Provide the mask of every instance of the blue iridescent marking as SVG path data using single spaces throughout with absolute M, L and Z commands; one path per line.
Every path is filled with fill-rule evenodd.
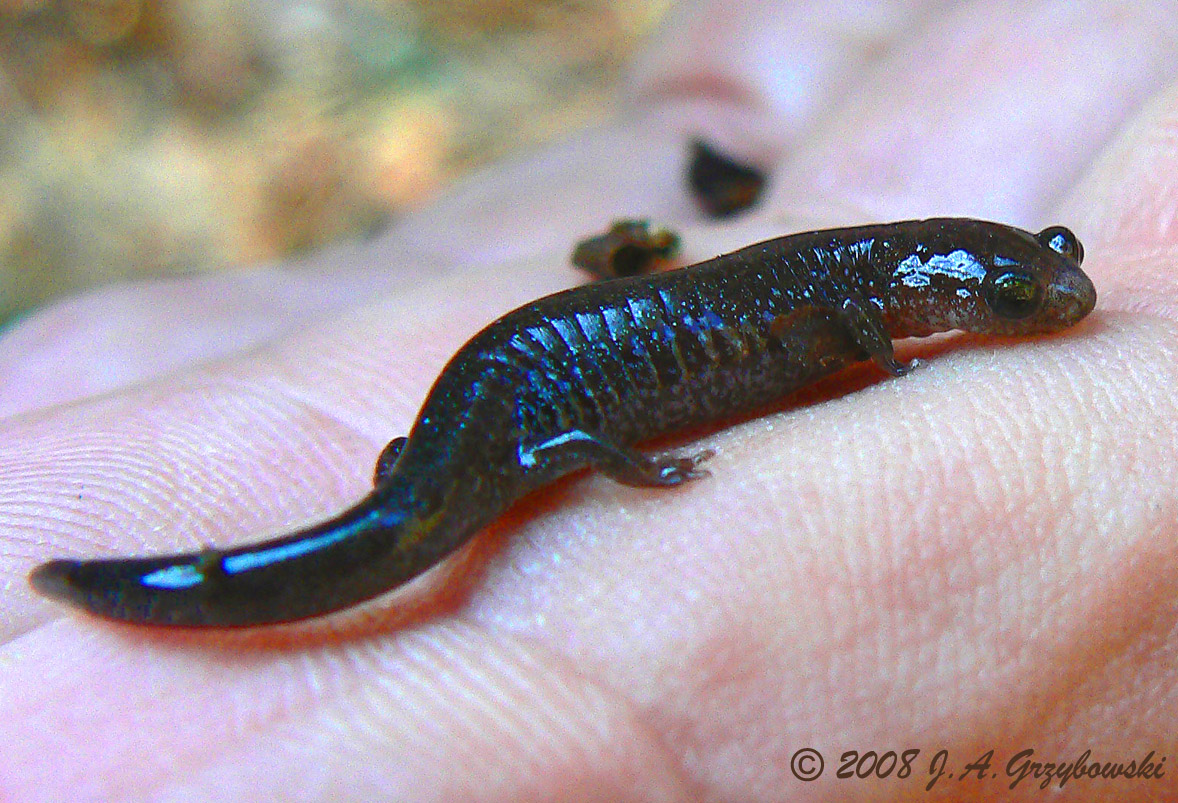
M 292 542 L 265 549 L 225 557 L 222 561 L 222 570 L 227 574 L 235 574 L 256 569 L 319 551 L 336 543 L 351 539 L 360 532 L 369 528 L 382 518 L 382 510 L 377 509 L 360 518 L 337 527 L 317 536 L 304 537 Z M 392 526 L 401 522 L 392 521 L 386 510 L 383 516 L 391 520 L 382 523 L 386 526 Z M 400 518 L 404 518 L 403 511 L 396 511 L 401 514 Z
M 179 589 L 192 587 L 201 584 L 205 579 L 205 574 L 193 565 L 187 564 L 166 567 L 147 574 L 140 578 L 139 583 L 145 586 L 167 589 Z

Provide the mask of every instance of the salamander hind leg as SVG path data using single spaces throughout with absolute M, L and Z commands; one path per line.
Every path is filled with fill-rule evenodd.
M 374 471 L 373 485 L 379 487 L 389 475 L 396 463 L 399 456 L 407 441 L 407 437 L 398 437 L 389 442 L 379 455 Z
M 521 464 L 544 469 L 555 469 L 560 472 L 586 466 L 597 469 L 615 481 L 626 485 L 648 487 L 668 487 L 709 476 L 710 472 L 698 466 L 714 454 L 714 450 L 704 450 L 688 456 L 679 456 L 671 454 L 647 454 L 582 430 L 573 430 L 538 444 L 520 449 Z

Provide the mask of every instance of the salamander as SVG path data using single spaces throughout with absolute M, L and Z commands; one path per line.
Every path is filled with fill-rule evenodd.
M 1096 290 L 1081 269 L 1083 247 L 1069 230 L 1056 226 L 1034 233 L 991 222 L 946 218 L 808 232 L 770 239 L 681 270 L 601 281 L 541 298 L 495 320 L 466 343 L 440 372 L 408 436 L 392 440 L 378 459 L 373 490 L 351 509 L 298 532 L 254 545 L 145 558 L 49 561 L 32 571 L 31 583 L 39 592 L 107 618 L 154 625 L 245 626 L 292 621 L 340 610 L 392 589 L 434 566 L 529 492 L 589 467 L 629 486 L 673 487 L 708 475 L 701 464 L 711 453 L 653 454 L 634 448 L 647 439 L 763 406 L 852 363 L 869 359 L 894 376 L 908 369 L 894 357 L 892 340 L 950 330 L 1017 336 L 1058 331 L 1077 322 L 1094 309 Z

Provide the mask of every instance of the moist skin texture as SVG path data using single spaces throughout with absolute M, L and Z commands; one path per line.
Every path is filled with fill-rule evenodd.
M 1012 336 L 1054 332 L 1075 324 L 1092 310 L 1097 295 L 1082 270 L 1083 249 L 1071 231 L 1055 226 L 1036 233 L 973 219 L 931 219 L 802 233 L 768 240 L 681 270 L 603 281 L 542 298 L 498 318 L 464 345 L 439 374 L 409 435 L 390 442 L 377 462 L 374 490 L 351 509 L 308 529 L 252 546 L 139 559 L 53 560 L 36 568 L 29 579 L 39 592 L 107 618 L 154 625 L 232 627 L 293 621 L 335 611 L 388 591 L 431 568 L 529 492 L 585 467 L 593 468 L 626 485 L 670 487 L 708 475 L 699 465 L 711 452 L 682 456 L 638 452 L 633 443 L 762 406 L 849 364 L 869 359 L 895 376 L 908 370 L 893 357 L 892 340 L 953 329 Z

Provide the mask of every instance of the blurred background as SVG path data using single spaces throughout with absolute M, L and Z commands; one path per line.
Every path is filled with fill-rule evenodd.
M 506 154 L 560 137 L 608 115 L 617 82 L 632 55 L 669 9 L 670 0 L 78 0 L 0 0 L 0 324 L 55 296 L 121 278 L 215 269 L 290 255 L 339 239 L 365 237 L 407 209 L 423 205 L 463 173 Z

